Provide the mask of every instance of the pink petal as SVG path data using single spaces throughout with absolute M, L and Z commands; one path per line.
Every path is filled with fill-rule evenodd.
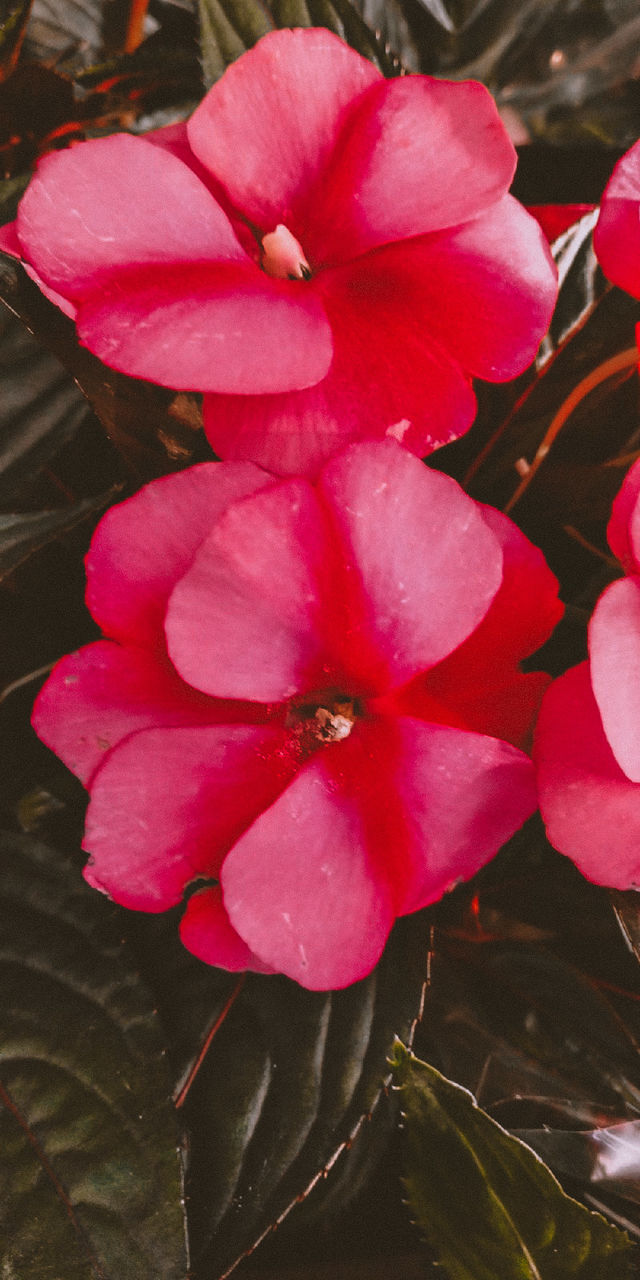
M 552 684 L 544 699 L 536 733 L 535 758 L 537 767 L 540 807 L 550 841 L 561 852 L 571 857 L 583 874 L 592 881 L 621 889 L 636 888 L 640 885 L 640 787 L 628 779 L 617 764 L 605 737 L 597 706 L 591 690 L 588 663 L 584 662 L 567 672 Z
M 141 649 L 124 648 L 110 641 L 99 641 L 61 659 L 36 700 L 32 721 L 36 733 L 86 785 L 109 750 L 132 732 L 152 726 L 204 724 L 218 721 L 222 718 L 220 705 L 192 690 L 181 681 L 168 663 Z
M 557 294 L 557 273 L 546 242 L 537 223 L 514 198 L 507 196 L 463 226 L 385 250 L 372 261 L 395 275 L 398 287 L 417 324 L 462 365 L 467 372 L 493 382 L 513 378 L 531 363 L 552 316 Z
M 335 161 L 317 196 L 315 211 L 303 242 L 310 259 L 321 264 L 343 262 L 374 247 L 457 225 L 475 217 L 506 194 L 515 171 L 516 154 L 488 91 L 476 81 L 452 82 L 414 75 L 380 82 L 369 89 L 349 115 L 337 144 Z
M 131 498 L 110 509 L 100 522 L 94 534 L 87 560 L 87 604 L 94 618 L 110 638 L 165 652 L 164 618 L 169 597 L 178 579 L 183 576 L 213 525 L 229 504 L 269 484 L 272 478 L 250 463 L 232 464 L 204 463 L 181 472 L 152 481 Z
M 341 639 L 343 661 L 365 687 L 380 690 L 397 685 L 441 660 L 461 643 L 483 618 L 502 580 L 502 553 L 498 541 L 483 518 L 482 509 L 449 477 L 429 469 L 391 440 L 378 444 L 356 444 L 328 464 L 318 483 L 318 495 L 326 502 L 348 569 L 348 584 L 345 594 L 348 620 Z
M 189 141 L 196 156 L 223 184 L 235 206 L 264 232 L 272 231 L 278 223 L 286 223 L 295 235 L 304 229 L 298 223 L 312 186 L 324 173 L 331 158 L 338 131 L 352 102 L 370 85 L 382 79 L 379 72 L 332 33 L 321 29 L 281 30 L 270 33 L 230 67 L 197 108 L 188 124 Z
M 180 926 L 180 937 L 185 947 L 202 961 L 233 972 L 249 970 L 261 972 L 273 972 L 253 954 L 231 924 L 223 904 L 219 884 L 196 892 L 189 898 Z
M 227 394 L 260 394 L 303 389 L 324 377 L 331 363 L 333 351 L 331 332 L 320 297 L 300 283 L 270 278 L 246 258 L 244 263 L 206 264 L 144 269 L 113 278 L 81 303 L 77 323 L 80 340 L 113 369 L 181 390 L 214 391 Z
M 278 800 L 255 821 L 226 857 L 221 873 L 224 902 L 232 923 L 250 948 L 272 967 L 311 989 L 341 988 L 365 976 L 377 962 L 394 919 L 393 895 L 384 873 L 370 858 L 367 820 L 353 783 L 339 784 L 326 765 L 332 751 L 343 759 L 345 742 L 321 752 L 299 774 Z
M 334 358 L 327 377 L 311 390 L 265 398 L 206 396 L 204 407 L 205 430 L 214 450 L 224 458 L 252 458 L 274 472 L 315 474 L 326 459 L 351 440 L 393 437 L 420 457 L 465 432 L 474 418 L 476 403 L 470 383 L 454 357 L 441 346 L 416 319 L 417 293 L 404 294 L 395 256 L 402 260 L 403 248 L 368 256 L 342 269 L 321 273 L 313 283 L 323 300 L 333 334 Z
M 640 783 L 640 576 L 619 580 L 609 585 L 597 602 L 589 627 L 589 648 L 593 694 L 597 703 L 606 737 L 619 766 L 631 781 Z
M 390 722 L 383 731 L 393 738 L 393 752 L 388 755 L 390 766 L 383 786 L 394 798 L 405 824 L 404 843 L 403 895 L 398 907 L 398 914 L 410 913 L 435 901 L 462 879 L 467 880 L 485 864 L 537 808 L 533 765 L 528 756 L 510 745 L 494 738 L 438 724 L 429 724 L 403 717 Z
M 20 260 L 29 277 L 37 284 L 43 294 L 70 318 L 75 320 L 76 308 L 72 302 L 47 285 L 29 263 L 24 260 L 22 247 L 17 232 L 17 222 L 15 221 L 0 228 L 0 251 Z
M 552 678 L 543 672 L 524 673 L 509 668 L 505 671 L 496 663 L 492 666 L 489 659 L 475 667 L 469 654 L 469 666 L 459 657 L 473 641 L 473 637 L 430 671 L 413 679 L 407 686 L 388 697 L 375 700 L 374 708 L 389 713 L 402 714 L 423 720 L 465 729 L 500 739 L 526 751 L 530 749 L 532 734 L 542 698 Z
M 224 212 L 192 171 L 176 157 L 139 137 L 115 134 L 47 155 L 40 164 L 20 204 L 16 226 L 25 256 L 49 285 L 72 298 L 83 298 L 123 267 L 150 264 L 159 269 L 175 263 L 218 261 L 246 262 L 246 257 Z
M 171 658 L 184 679 L 203 691 L 219 696 L 273 702 L 332 683 L 326 656 L 330 646 L 326 628 L 332 628 L 331 583 L 335 575 L 333 550 L 327 524 L 311 487 L 303 480 L 291 480 L 231 506 L 217 524 L 174 591 L 167 610 L 166 633 Z
M 216 877 L 226 850 L 286 785 L 293 772 L 283 730 L 268 726 L 223 726 L 149 729 L 130 736 L 111 752 L 92 780 L 90 805 L 87 814 L 84 845 L 91 857 L 84 874 L 88 882 L 125 906 L 146 911 L 162 911 L 178 903 L 187 884 L 198 877 Z
M 618 162 L 603 195 L 600 216 L 594 232 L 594 249 L 605 274 L 614 284 L 640 298 L 640 142 L 637 142 Z
M 588 213 L 592 212 L 595 206 L 588 204 L 552 204 L 550 205 L 528 205 L 527 210 L 534 217 L 541 227 L 547 239 L 551 243 Z
M 621 488 L 613 502 L 611 516 L 607 530 L 607 536 L 611 549 L 627 573 L 632 574 L 640 571 L 640 461 L 637 461 L 628 471 Z

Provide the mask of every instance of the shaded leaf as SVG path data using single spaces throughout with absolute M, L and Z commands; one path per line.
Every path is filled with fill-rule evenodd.
M 0 7 L 0 79 L 4 78 L 11 72 L 18 58 L 31 5 L 31 0 L 4 0 Z
M 116 497 L 116 489 L 96 498 L 88 498 L 70 507 L 59 510 L 22 514 L 0 514 L 0 579 L 11 573 L 30 556 L 54 539 L 70 531 L 80 522 L 89 516 L 103 510 Z
M 529 1148 L 511 1136 L 479 1109 L 472 1096 L 397 1043 L 392 1058 L 395 1079 L 401 1095 L 407 1151 L 406 1189 L 415 1218 L 437 1249 L 452 1280 L 570 1280 L 622 1280 L 630 1275 L 632 1245 L 625 1235 L 565 1195 L 550 1171 Z
M 205 83 L 208 88 L 221 76 L 228 65 L 254 44 L 262 36 L 274 28 L 323 26 L 341 36 L 352 47 L 375 63 L 385 75 L 397 75 L 401 71 L 398 62 L 387 50 L 381 39 L 367 25 L 350 0 L 272 0 L 268 3 L 264 0 L 198 0 L 200 20 L 200 40 Z
M 162 977 L 159 983 L 160 1009 L 172 1041 L 185 1045 L 185 1019 L 192 1020 L 208 987 L 211 1026 L 225 1013 L 185 1099 L 184 1114 L 191 1132 L 188 1189 L 195 1275 L 210 1280 L 224 1274 L 305 1194 L 353 1138 L 362 1121 L 378 1104 L 388 1075 L 387 1056 L 399 1026 L 409 1035 L 420 1010 L 427 955 L 427 924 L 421 916 L 400 921 L 376 970 L 366 979 L 343 991 L 313 993 L 284 978 L 249 975 L 240 989 L 230 975 L 209 970 L 188 958 L 180 963 L 173 998 Z
M 2 1151 L 0 1202 L 0 1265 L 5 1275 L 34 1280 L 50 1275 L 70 1280 L 184 1280 L 186 1265 L 174 1120 L 167 1098 L 166 1066 L 152 1004 L 119 937 L 117 911 L 85 885 L 71 861 L 27 837 L 4 833 L 0 838 L 0 1012 L 0 1124 Z

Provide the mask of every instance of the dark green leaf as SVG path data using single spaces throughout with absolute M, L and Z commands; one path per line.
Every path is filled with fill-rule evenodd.
M 199 454 L 209 455 L 200 431 L 201 419 L 197 398 L 184 394 L 178 394 L 110 370 L 78 342 L 75 325 L 48 301 L 13 260 L 0 254 L 0 298 L 14 314 L 60 361 L 71 373 L 136 480 L 145 481 L 170 469 L 170 463 L 177 467 L 199 460 Z
M 115 498 L 117 490 L 111 490 L 108 494 L 84 500 L 72 506 L 60 510 L 21 514 L 0 514 L 0 580 L 12 572 L 29 557 L 53 539 L 70 531 L 85 518 L 102 510 Z
M 189 1195 L 195 1274 L 207 1280 L 223 1275 L 302 1197 L 351 1140 L 363 1120 L 378 1104 L 388 1072 L 386 1059 L 399 1027 L 410 1029 L 420 1009 L 427 954 L 427 925 L 422 917 L 411 917 L 399 923 L 376 970 L 366 979 L 341 992 L 312 993 L 283 978 L 250 976 L 240 991 L 234 991 L 235 980 L 214 970 L 204 975 L 202 966 L 185 964 L 175 986 L 189 1017 L 201 1006 L 206 984 L 210 984 L 209 1010 L 212 1021 L 218 1020 L 231 996 L 232 1004 L 213 1038 L 204 1061 L 189 1090 L 184 1110 L 191 1131 Z M 160 997 L 160 1008 L 171 1033 L 184 1045 L 185 1016 L 176 1000 L 170 1010 Z
M 176 1138 L 161 1040 L 150 1000 L 119 937 L 117 912 L 85 884 L 71 862 L 29 838 L 6 833 L 0 839 L 0 1120 L 2 1159 L 0 1199 L 0 1270 L 21 1280 L 44 1280 L 45 1275 L 66 1280 L 184 1280 L 186 1269 Z
M 270 4 L 264 0 L 198 0 L 200 20 L 202 61 L 205 81 L 207 88 L 220 78 L 227 66 L 254 44 L 262 36 L 274 28 L 323 26 L 341 36 L 356 50 L 371 60 L 387 75 L 397 75 L 400 70 L 399 64 L 387 51 L 381 39 L 366 24 L 350 0 L 270 0 Z
M 405 1183 L 411 1208 L 418 1222 L 436 1248 L 451 1280 L 543 1280 L 623 1280 L 630 1275 L 631 1245 L 626 1236 L 564 1194 L 556 1179 L 536 1155 L 479 1109 L 469 1093 L 420 1060 L 399 1043 L 395 1046 L 392 1062 L 405 1120 L 407 1167 Z
M 0 4 L 0 78 L 4 78 L 9 74 L 18 58 L 31 5 L 31 0 L 3 0 Z

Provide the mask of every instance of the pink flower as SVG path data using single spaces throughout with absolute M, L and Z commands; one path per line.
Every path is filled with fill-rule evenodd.
M 392 441 L 354 445 L 328 463 L 314 487 L 306 479 L 274 480 L 249 463 L 210 463 L 155 481 L 102 518 L 88 556 L 88 605 L 107 637 L 62 660 L 43 689 L 33 715 L 37 732 L 83 780 L 91 793 L 85 836 L 88 881 L 128 907 L 155 912 L 174 906 L 193 885 L 182 923 L 183 943 L 204 961 L 232 969 L 253 968 L 282 971 L 309 988 L 341 987 L 365 975 L 377 961 L 395 917 L 422 908 L 483 865 L 536 807 L 532 761 L 515 743 L 525 743 L 548 676 L 520 673 L 518 661 L 541 645 L 558 617 L 557 584 L 539 553 L 507 518 L 474 502 L 447 476 L 430 470 Z
M 630 470 L 615 501 L 608 529 L 609 543 L 627 575 L 609 585 L 598 600 L 589 627 L 589 658 L 554 681 L 545 697 L 537 727 L 535 748 L 541 809 L 551 843 L 570 857 L 589 880 L 619 888 L 640 887 L 640 464 L 636 463 Z
M 279 474 L 311 473 L 349 440 L 394 436 L 420 456 L 466 431 L 476 413 L 471 378 L 509 380 L 530 364 L 550 319 L 556 295 L 555 271 L 540 229 L 508 193 L 516 157 L 489 93 L 477 82 L 452 83 L 418 75 L 386 81 L 375 68 L 325 29 L 273 31 L 229 68 L 187 122 L 142 138 L 122 134 L 94 140 L 45 157 L 1 243 L 24 260 L 48 294 L 75 313 L 80 338 L 106 365 L 177 389 L 203 391 L 206 434 L 223 458 L 250 459 Z
M 640 140 L 621 159 L 617 164 L 603 194 L 600 215 L 594 233 L 594 249 L 605 275 L 616 285 L 636 297 L 640 297 Z

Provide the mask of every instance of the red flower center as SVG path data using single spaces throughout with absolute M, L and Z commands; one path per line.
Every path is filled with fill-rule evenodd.
M 266 273 L 275 278 L 298 280 L 309 280 L 312 273 L 300 244 L 286 226 L 278 224 L 274 230 L 263 237 L 261 266 Z
M 291 728 L 298 739 L 301 750 L 305 756 L 312 753 L 320 747 L 340 741 L 349 736 L 356 721 L 363 713 L 358 701 L 343 693 L 327 692 L 305 699 L 304 703 L 292 702 L 289 706 L 286 723 Z

